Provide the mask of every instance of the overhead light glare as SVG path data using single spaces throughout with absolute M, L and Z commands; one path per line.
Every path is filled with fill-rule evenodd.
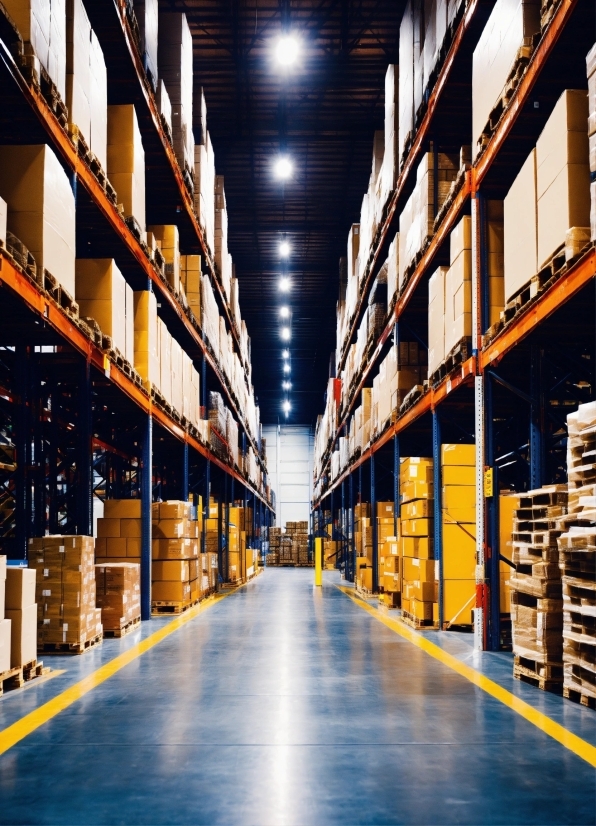
M 291 405 L 289 401 L 290 400 L 285 400 L 282 405 L 284 412 L 288 415 L 291 409 Z
M 284 292 L 288 292 L 290 289 L 291 284 L 289 279 L 285 277 L 281 279 L 279 283 L 279 287 L 280 291 Z
M 289 242 L 285 241 L 282 241 L 279 246 L 279 253 L 282 258 L 285 258 L 289 256 L 291 249 Z
M 293 165 L 290 159 L 284 156 L 280 156 L 276 161 L 274 167 L 274 173 L 276 178 L 280 180 L 288 180 L 292 176 L 293 170 Z
M 291 337 L 290 329 L 286 327 L 282 327 L 280 334 L 283 341 L 289 341 Z
M 288 349 L 284 349 L 282 352 L 282 358 L 287 359 L 291 358 L 290 357 L 290 352 Z
M 275 49 L 275 58 L 278 65 L 286 68 L 295 64 L 298 58 L 300 51 L 300 42 L 294 35 L 285 35 L 278 39 Z
M 282 306 L 280 309 L 280 316 L 283 318 L 288 318 L 290 314 L 289 308 L 286 306 Z
M 292 386 L 291 382 L 289 381 L 284 381 L 282 384 L 283 389 L 286 390 L 290 390 Z
M 284 363 L 283 370 L 284 373 L 287 374 L 291 372 L 291 368 L 289 364 L 288 363 Z

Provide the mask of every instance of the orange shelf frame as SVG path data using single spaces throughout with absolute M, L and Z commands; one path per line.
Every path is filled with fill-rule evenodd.
M 185 442 L 205 458 L 209 460 L 248 489 L 269 508 L 270 505 L 258 491 L 234 469 L 218 458 L 207 448 L 184 430 L 179 423 L 172 419 L 163 411 L 153 404 L 148 393 L 137 385 L 106 356 L 94 343 L 90 341 L 72 321 L 69 316 L 50 300 L 4 256 L 0 254 L 0 285 L 8 289 L 21 300 L 24 304 L 53 328 L 65 341 L 94 367 L 108 378 L 113 384 L 145 413 L 151 415 L 155 421 L 180 441 Z
M 534 330 L 560 307 L 583 288 L 588 282 L 596 277 L 596 249 L 592 248 L 563 276 L 549 288 L 525 311 L 516 318 L 484 348 L 480 356 L 480 364 L 482 371 L 496 364 L 524 338 Z

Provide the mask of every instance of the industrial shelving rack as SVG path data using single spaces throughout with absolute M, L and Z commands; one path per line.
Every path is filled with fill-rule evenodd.
M 202 494 L 207 517 L 210 492 L 218 495 L 220 524 L 229 505 L 240 498 L 253 510 L 247 540 L 258 544 L 273 515 L 272 504 L 241 470 L 219 456 L 139 382 L 135 374 L 93 339 L 67 302 L 53 299 L 4 248 L 0 248 L 0 529 L 3 549 L 13 558 L 26 559 L 27 538 L 47 532 L 91 534 L 93 527 L 93 496 L 112 497 L 138 496 L 142 499 L 141 618 L 151 617 L 151 503 L 154 498 L 184 498 Z M 134 230 L 122 217 L 101 177 L 95 175 L 85 151 L 69 133 L 64 119 L 44 94 L 38 80 L 17 58 L 23 47 L 18 33 L 0 8 L 0 143 L 48 143 L 55 150 L 69 177 L 76 201 L 77 257 L 117 257 L 121 271 L 133 289 L 151 289 L 156 295 L 160 315 L 201 372 L 201 405 L 206 410 L 208 389 L 221 391 L 240 427 L 242 457 L 251 445 L 264 475 L 267 464 L 231 389 L 197 323 L 160 278 Z M 146 205 L 149 224 L 178 224 L 182 250 L 202 256 L 203 275 L 210 278 L 219 307 L 248 376 L 249 366 L 242 358 L 239 333 L 225 297 L 220 278 L 193 209 L 192 194 L 163 127 L 133 32 L 127 3 L 122 0 L 101 0 L 86 5 L 91 24 L 101 43 L 107 68 L 109 104 L 134 103 L 144 145 L 146 162 Z M 220 576 L 227 579 L 226 556 L 220 539 Z
M 514 491 L 565 480 L 566 414 L 594 394 L 596 249 L 592 245 L 558 272 L 502 329 L 489 333 L 485 304 L 488 288 L 485 200 L 503 198 L 540 133 L 558 97 L 567 88 L 586 88 L 585 56 L 595 41 L 595 6 L 578 0 L 562 0 L 555 4 L 521 80 L 481 154 L 470 168 L 388 318 L 344 410 L 337 409 L 337 427 L 326 450 L 318 480 L 322 491 L 312 503 L 313 530 L 324 530 L 323 510 L 331 511 L 331 520 L 338 533 L 351 536 L 352 547 L 342 563 L 348 580 L 354 577 L 353 508 L 356 498 L 370 502 L 373 516 L 379 495 L 392 500 L 398 513 L 400 454 L 434 456 L 434 547 L 442 575 L 440 447 L 443 440 L 476 442 L 477 582 L 474 635 L 476 648 L 498 650 L 507 634 L 500 616 L 499 569 L 504 557 L 499 546 L 499 479 Z M 447 263 L 449 233 L 464 214 L 472 214 L 472 353 L 407 408 L 394 412 L 392 423 L 331 483 L 329 479 L 331 454 L 339 437 L 347 435 L 347 424 L 363 387 L 372 385 L 373 375 L 390 342 L 413 337 L 424 343 L 428 301 L 424 292 L 433 267 Z M 361 295 L 336 369 L 339 376 L 357 330 L 372 285 L 398 226 L 397 218 L 413 186 L 416 166 L 422 152 L 446 143 L 446 151 L 470 142 L 472 53 L 494 3 L 483 0 L 469 0 L 433 88 L 371 250 Z M 373 582 L 376 591 L 378 549 L 376 520 L 372 518 Z M 439 627 L 444 627 L 442 593 L 439 585 Z M 484 483 L 487 469 L 492 475 L 492 489 Z

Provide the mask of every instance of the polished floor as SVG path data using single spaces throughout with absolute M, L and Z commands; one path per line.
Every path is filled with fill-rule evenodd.
M 269 570 L 244 588 L 211 607 L 72 704 L 0 756 L 0 824 L 254 824 L 260 826 L 347 824 L 595 824 L 596 818 L 595 769 L 519 715 L 376 620 L 335 587 L 338 575 L 326 572 L 324 589 L 312 590 L 312 570 Z M 475 655 L 465 635 L 433 635 L 440 644 L 593 745 L 596 741 L 596 713 L 511 680 L 511 655 Z M 0 732 L 166 623 L 158 620 L 145 624 L 135 637 L 105 641 L 101 647 L 78 658 L 52 658 L 51 665 L 65 673 L 0 699 Z

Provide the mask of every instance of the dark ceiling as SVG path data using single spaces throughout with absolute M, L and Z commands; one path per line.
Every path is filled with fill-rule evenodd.
M 359 220 L 360 205 L 370 177 L 374 130 L 384 128 L 384 75 L 388 64 L 397 61 L 399 21 L 403 10 L 403 0 L 301 0 L 297 1 L 245 0 L 175 0 L 164 5 L 187 14 L 194 41 L 195 101 L 201 86 L 205 89 L 208 126 L 214 147 L 217 173 L 224 175 L 229 219 L 229 245 L 239 278 L 241 308 L 252 342 L 253 379 L 263 422 L 286 421 L 280 408 L 283 397 L 279 308 L 284 301 L 277 285 L 284 266 L 278 254 L 279 241 L 285 232 L 293 250 L 287 266 L 293 286 L 287 301 L 291 308 L 292 410 L 288 422 L 313 424 L 322 410 L 331 353 L 335 345 L 339 258 L 345 254 L 349 225 Z M 299 68 L 282 73 L 272 60 L 272 48 L 283 29 L 296 34 L 303 43 Z M 284 185 L 272 177 L 272 163 L 284 148 L 295 164 L 294 178 Z

